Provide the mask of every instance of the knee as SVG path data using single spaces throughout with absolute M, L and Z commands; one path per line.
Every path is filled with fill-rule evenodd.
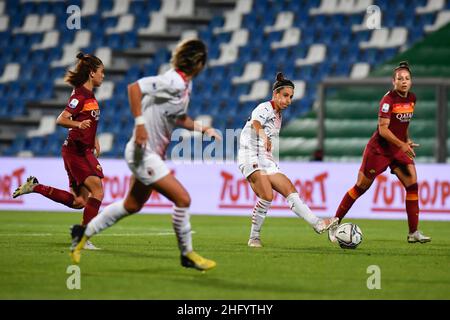
M 273 200 L 273 193 L 271 189 L 269 193 L 269 191 L 263 192 L 258 195 L 259 198 L 269 202 L 272 202 Z
M 138 212 L 142 209 L 143 205 L 143 204 L 138 203 L 134 202 L 126 202 L 125 200 L 124 205 L 124 207 L 126 211 L 130 214 L 133 214 Z
M 185 193 L 177 198 L 174 202 L 175 206 L 181 208 L 186 208 L 190 207 L 191 203 L 191 199 L 189 195 L 190 194 Z
M 86 204 L 86 200 L 84 198 L 80 197 L 76 197 L 75 199 L 74 197 L 74 201 L 72 207 L 75 209 L 80 209 L 84 208 Z
M 104 192 L 102 187 L 100 186 L 91 192 L 91 196 L 99 200 L 100 201 L 102 201 L 104 197 Z

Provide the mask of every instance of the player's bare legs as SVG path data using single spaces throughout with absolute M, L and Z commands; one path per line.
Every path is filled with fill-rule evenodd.
M 97 176 L 90 176 L 86 178 L 83 184 L 90 193 L 85 204 L 84 209 L 82 225 L 85 226 L 97 215 L 102 201 L 104 196 L 103 188 L 101 179 Z
M 409 164 L 410 165 L 396 167 L 393 171 L 401 182 L 405 188 L 406 192 L 406 197 L 405 202 L 408 220 L 409 233 L 407 239 L 408 242 L 413 243 L 418 242 L 423 243 L 431 241 L 431 237 L 425 236 L 418 230 L 419 214 L 418 192 L 417 175 L 415 165 Z
M 339 223 L 343 219 L 346 214 L 357 199 L 369 189 L 373 182 L 373 179 L 366 177 L 362 171 L 359 171 L 357 180 L 356 185 L 351 188 L 345 195 L 340 204 L 338 208 L 335 216 L 339 218 Z
M 289 203 L 291 210 L 298 216 L 304 219 L 307 223 L 311 225 L 317 233 L 321 233 L 327 230 L 331 227 L 338 224 L 338 219 L 334 217 L 334 218 L 321 219 L 314 215 L 310 209 L 301 199 L 297 191 L 291 181 L 284 174 L 280 173 L 275 173 L 277 174 L 269 175 L 269 179 L 274 190 L 275 190 L 285 197 Z
M 350 189 L 347 192 L 344 196 L 336 211 L 335 217 L 339 218 L 339 223 L 340 223 L 352 206 L 356 200 L 368 190 L 372 184 L 374 180 L 366 177 L 362 171 L 359 171 L 357 181 L 355 185 Z M 335 233 L 337 227 L 331 227 L 328 233 L 329 240 L 332 242 L 336 242 Z
M 214 268 L 216 266 L 216 262 L 202 257 L 193 250 L 190 219 L 190 216 L 188 211 L 191 203 L 191 199 L 189 194 L 183 186 L 173 175 L 169 174 L 152 184 L 152 188 L 163 195 L 174 203 L 174 212 L 172 216 L 172 223 L 177 239 L 179 248 L 181 253 L 181 265 L 188 268 L 193 268 L 204 271 Z
M 180 207 L 190 207 L 191 201 L 189 194 L 183 186 L 173 175 L 169 174 L 157 181 L 152 186 L 156 191 L 160 193 L 173 202 L 175 206 Z
M 96 234 L 110 227 L 123 218 L 133 213 L 140 211 L 143 206 L 151 195 L 152 188 L 143 184 L 132 175 L 130 182 L 130 187 L 125 200 L 113 203 L 104 208 L 101 213 L 91 220 L 85 229 L 81 226 L 73 226 L 78 229 L 76 231 L 81 240 L 79 242 L 72 250 L 71 254 L 72 262 L 79 263 L 81 256 L 81 251 L 90 238 Z
M 130 182 L 130 188 L 124 201 L 123 200 L 123 205 L 126 211 L 130 214 L 139 212 L 148 200 L 152 192 L 152 187 L 144 184 L 138 180 L 132 175 Z
M 81 240 L 86 227 L 93 218 L 97 216 L 99 209 L 104 196 L 103 188 L 101 179 L 97 176 L 88 176 L 85 180 L 82 186 L 77 189 L 71 188 L 71 191 L 74 196 L 73 206 L 77 208 L 84 208 L 83 219 L 80 225 L 76 224 L 71 227 L 70 232 L 72 239 L 72 244 L 71 248 L 74 249 Z M 90 242 L 87 242 L 83 244 L 84 249 L 95 250 L 99 249 Z
M 252 215 L 252 221 L 251 230 L 248 243 L 248 246 L 257 248 L 262 247 L 260 236 L 261 229 L 265 218 L 270 207 L 271 203 L 273 199 L 273 192 L 271 183 L 268 176 L 265 171 L 257 170 L 250 175 L 247 179 L 249 182 L 252 189 L 259 198 L 253 210 Z
M 71 187 L 69 192 L 73 195 L 74 199 L 72 205 L 73 209 L 81 209 L 85 207 L 88 197 L 89 199 L 90 191 L 83 185 L 78 188 L 75 189 Z
M 17 188 L 14 192 L 12 196 L 14 198 L 21 196 L 25 194 L 34 193 L 38 193 L 47 198 L 51 200 L 62 204 L 70 208 L 77 209 L 83 208 L 87 199 L 88 194 L 84 195 L 81 195 L 71 188 L 69 192 L 62 190 L 49 186 L 41 184 L 35 176 L 29 176 L 26 181 Z

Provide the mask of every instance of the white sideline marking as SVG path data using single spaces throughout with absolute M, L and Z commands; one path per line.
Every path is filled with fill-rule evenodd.
M 18 234 L 14 234 L 10 233 L 11 234 L 6 234 L 0 233 L 0 236 L 12 237 L 17 236 L 25 236 L 38 237 L 53 236 L 53 234 L 47 233 L 33 233 L 29 234 L 29 233 Z
M 108 236 L 121 237 L 119 236 L 128 237 L 151 236 L 162 236 L 175 235 L 175 233 L 173 232 L 159 232 L 155 233 L 126 233 L 100 234 L 95 236 Z M 59 233 L 55 234 L 47 233 L 10 233 L 8 234 L 0 233 L 0 236 L 7 237 L 25 236 L 30 237 L 44 237 L 51 236 L 64 235 L 68 235 L 65 233 Z M 193 235 L 196 231 L 190 231 Z

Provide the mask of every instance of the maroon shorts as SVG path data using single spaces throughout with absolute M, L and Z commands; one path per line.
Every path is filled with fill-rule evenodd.
M 400 150 L 393 154 L 388 154 L 380 152 L 377 148 L 371 145 L 367 145 L 364 151 L 363 158 L 360 170 L 366 177 L 372 180 L 387 169 L 389 166 L 392 174 L 394 169 L 398 167 L 402 167 L 410 164 L 414 164 L 414 161 L 408 157 L 405 153 Z
M 88 152 L 82 155 L 68 151 L 63 148 L 62 155 L 64 162 L 65 169 L 68 175 L 70 187 L 77 191 L 82 184 L 83 184 L 87 177 L 92 176 L 104 177 L 101 167 L 96 157 L 92 152 Z

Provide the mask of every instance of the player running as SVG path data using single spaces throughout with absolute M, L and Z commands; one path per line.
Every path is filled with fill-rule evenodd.
M 238 154 L 238 165 L 242 173 L 249 182 L 253 190 L 259 199 L 253 209 L 251 230 L 248 246 L 253 247 L 262 247 L 260 234 L 263 223 L 273 199 L 273 189 L 286 198 L 292 211 L 311 225 L 318 234 L 322 233 L 338 223 L 338 218 L 321 219 L 314 215 L 309 208 L 301 199 L 293 184 L 280 170 L 278 165 L 274 159 L 272 145 L 278 141 L 282 120 L 282 111 L 290 105 L 294 94 L 294 84 L 284 77 L 282 73 L 278 73 L 273 88 L 272 100 L 259 104 L 253 111 L 242 131 L 240 139 L 240 148 Z
M 403 61 L 394 69 L 392 82 L 393 90 L 388 91 L 380 102 L 378 116 L 378 126 L 365 148 L 356 184 L 346 193 L 337 210 L 336 215 L 340 222 L 357 199 L 369 189 L 375 178 L 389 167 L 392 173 L 396 175 L 406 189 L 406 197 L 405 201 L 408 220 L 409 232 L 406 240 L 410 243 L 418 242 L 423 243 L 430 242 L 431 238 L 422 234 L 418 229 L 419 213 L 417 176 L 414 160 L 415 154 L 413 148 L 418 147 L 410 138 L 408 132 L 408 127 L 413 115 L 417 97 L 410 90 L 412 84 L 410 68 L 408 62 Z M 330 228 L 329 233 L 329 238 L 332 243 L 336 241 L 335 234 L 336 228 Z
M 84 209 L 81 225 L 86 226 L 98 213 L 103 197 L 103 188 L 102 184 L 103 172 L 97 158 L 100 152 L 100 147 L 96 134 L 100 113 L 99 105 L 93 93 L 93 88 L 101 86 L 104 76 L 104 67 L 102 61 L 96 56 L 80 52 L 76 55 L 78 62 L 74 71 L 69 70 L 65 76 L 65 81 L 74 87 L 65 109 L 56 120 L 57 124 L 69 129 L 68 136 L 62 146 L 62 155 L 69 180 L 70 192 L 41 184 L 36 177 L 30 176 L 24 184 L 17 188 L 13 194 L 13 198 L 30 193 L 38 193 L 54 201 L 74 209 Z M 88 242 L 84 245 L 86 249 L 98 249 L 92 243 Z M 73 237 L 73 231 L 71 231 L 72 237 L 72 248 L 78 243 Z
M 202 257 L 193 250 L 189 209 L 191 202 L 189 194 L 182 185 L 170 172 L 164 161 L 166 149 L 170 141 L 172 131 L 176 125 L 192 130 L 204 132 L 211 136 L 221 138 L 214 129 L 205 127 L 195 122 L 186 114 L 192 87 L 191 80 L 201 72 L 205 65 L 207 57 L 207 48 L 201 40 L 186 40 L 178 44 L 172 55 L 171 63 L 173 68 L 161 75 L 142 78 L 128 86 L 128 94 L 131 111 L 135 119 L 135 131 L 125 148 L 125 159 L 132 173 L 130 188 L 125 200 L 114 203 L 108 206 L 94 219 L 86 226 L 76 226 L 80 243 L 71 253 L 72 260 L 76 263 L 80 261 L 81 250 L 88 239 L 105 229 L 113 225 L 123 218 L 141 210 L 153 191 L 157 191 L 174 203 L 172 223 L 178 242 L 178 246 L 181 252 L 181 266 L 203 270 L 208 270 L 216 267 L 216 262 Z

